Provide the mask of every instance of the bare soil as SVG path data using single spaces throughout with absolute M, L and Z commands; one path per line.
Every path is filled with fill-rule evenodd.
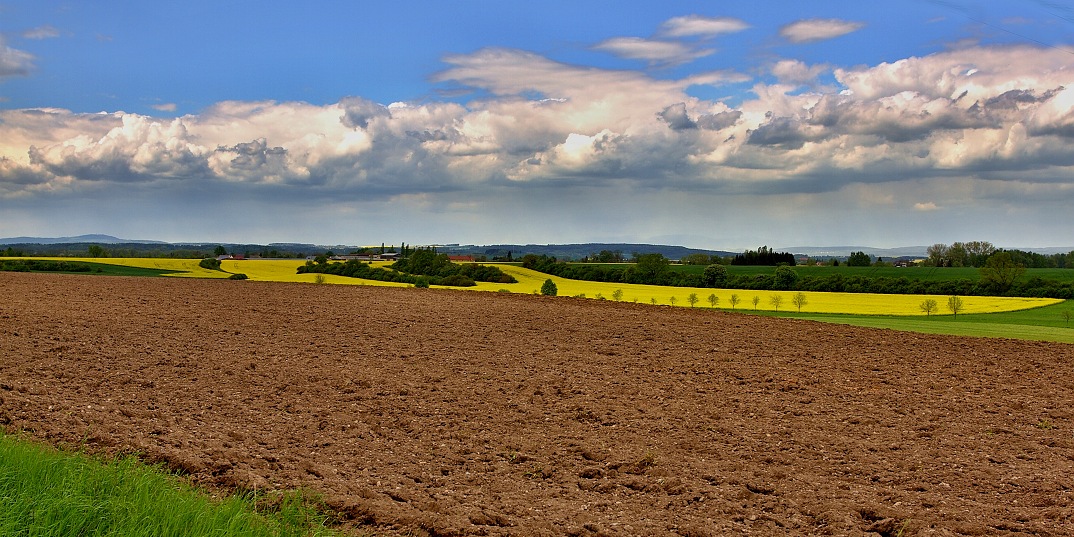
M 1074 345 L 905 333 L 694 309 L 496 293 L 253 282 L 0 273 L 0 425 L 60 445 L 107 453 L 136 453 L 181 471 L 201 485 L 256 490 L 303 487 L 322 493 L 356 531 L 381 535 L 966 535 L 1074 535 Z

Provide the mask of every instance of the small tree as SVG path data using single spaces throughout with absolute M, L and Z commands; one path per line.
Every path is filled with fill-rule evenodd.
M 799 314 L 803 306 L 808 303 L 805 293 L 801 292 L 798 292 L 793 295 L 792 299 L 792 303 L 797 307 Z
M 623 297 L 623 291 L 620 289 L 616 289 L 612 294 L 612 298 L 616 301 L 621 301 Z
M 755 295 L 752 300 L 753 306 L 754 304 L 754 309 L 757 310 L 759 302 L 761 301 L 760 297 Z
M 733 310 L 740 302 L 740 297 L 736 294 L 732 294 L 729 300 L 731 304 Z
M 214 256 L 219 256 L 226 255 L 227 251 L 226 250 L 222 245 L 219 245 L 215 247 L 214 252 Z
M 671 296 L 669 299 L 670 304 L 673 306 L 677 303 L 677 299 L 675 296 Z
M 957 314 L 964 309 L 964 305 L 963 301 L 960 297 L 956 296 L 952 296 L 948 298 L 947 308 L 952 312 L 953 316 L 957 317 Z
M 1072 312 L 1069 310 L 1064 310 L 1061 314 L 1066 323 L 1066 325 L 1069 329 L 1070 323 L 1070 321 L 1072 317 Z
M 772 294 L 769 299 L 770 304 L 773 306 L 774 310 L 778 312 L 780 307 L 783 302 L 783 296 L 776 294 Z
M 650 300 L 650 301 L 652 305 L 656 305 L 657 303 L 657 299 L 654 297 L 653 296 Z
M 689 303 L 691 308 L 694 307 L 699 300 L 697 293 L 690 293 L 687 299 Z
M 559 293 L 556 285 L 549 277 L 543 284 L 540 291 L 542 295 L 547 296 L 555 296 Z
M 716 307 L 719 301 L 719 297 L 718 297 L 714 294 L 710 294 L 708 298 L 711 307 L 714 308 Z
M 921 311 L 925 312 L 927 316 L 930 316 L 932 312 L 936 312 L 938 305 L 936 299 L 925 299 L 919 306 Z

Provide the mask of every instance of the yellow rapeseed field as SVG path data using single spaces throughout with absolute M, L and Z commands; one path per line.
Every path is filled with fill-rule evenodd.
M 255 259 L 251 260 L 224 260 L 221 265 L 222 269 L 228 272 L 246 274 L 250 280 L 289 282 L 303 282 L 312 283 L 316 282 L 318 274 L 297 274 L 298 267 L 304 265 L 307 261 L 298 259 L 266 260 Z M 407 287 L 407 284 L 360 279 L 328 274 L 322 274 L 325 284 L 365 285 Z
M 694 292 L 699 300 L 694 307 L 710 307 L 709 295 L 718 297 L 717 308 L 732 309 L 731 298 L 736 294 L 740 301 L 736 309 L 771 311 L 775 309 L 770 298 L 776 294 L 783 299 L 778 311 L 798 311 L 792 300 L 796 291 L 765 291 L 672 287 L 580 281 L 560 278 L 515 266 L 498 265 L 503 271 L 515 277 L 520 283 L 510 285 L 481 283 L 478 289 L 485 290 L 509 289 L 514 292 L 538 292 L 545 280 L 551 278 L 556 285 L 560 296 L 572 296 L 583 294 L 588 298 L 597 298 L 597 294 L 611 301 L 616 290 L 623 291 L 622 301 L 664 305 L 670 305 L 673 296 L 677 307 L 690 307 L 688 296 Z M 946 296 L 811 292 L 803 292 L 806 299 L 801 312 L 879 315 L 924 316 L 919 305 L 927 299 L 937 300 L 937 309 L 932 314 L 949 314 Z M 960 313 L 991 313 L 1021 310 L 1063 302 L 1058 299 L 962 296 L 964 309 Z M 758 297 L 756 309 L 753 302 Z
M 205 269 L 199 266 L 200 259 L 145 258 L 81 258 L 59 257 L 34 258 L 41 259 L 96 263 L 143 268 L 176 271 L 176 273 L 169 275 L 175 277 L 216 278 L 226 278 L 231 275 L 222 272 Z

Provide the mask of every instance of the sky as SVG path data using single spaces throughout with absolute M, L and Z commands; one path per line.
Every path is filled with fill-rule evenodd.
M 754 1 L 387 1 L 337 2 L 0 0 L 0 236 L 49 237 L 101 233 L 128 239 L 198 242 L 354 244 L 657 243 L 734 251 L 761 246 L 906 246 L 979 240 L 1020 248 L 1074 245 L 1074 4 L 1052 0 Z

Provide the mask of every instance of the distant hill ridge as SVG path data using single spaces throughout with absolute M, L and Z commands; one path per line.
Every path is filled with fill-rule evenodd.
M 433 245 L 441 252 L 460 255 L 483 255 L 489 257 L 504 257 L 510 252 L 515 259 L 527 254 L 548 255 L 563 259 L 578 259 L 600 253 L 604 250 L 622 253 L 626 259 L 635 254 L 659 253 L 671 259 L 680 259 L 692 254 L 702 254 L 729 257 L 742 253 L 742 251 L 691 248 L 683 246 L 636 243 L 569 243 L 565 244 L 514 244 L 468 245 L 457 244 Z M 0 245 L 79 245 L 83 244 L 189 246 L 202 247 L 220 245 L 230 248 L 259 248 L 264 247 L 306 251 L 359 249 L 363 246 L 339 245 L 320 245 L 309 243 L 272 243 L 266 244 L 215 242 L 177 242 L 125 239 L 103 234 L 86 234 L 66 237 L 31 237 L 27 236 L 0 238 Z M 908 257 L 926 257 L 927 246 L 912 246 L 892 248 L 878 248 L 863 246 L 792 246 L 772 249 L 778 252 L 789 252 L 797 256 L 824 257 L 845 257 L 860 250 L 873 257 L 891 258 Z M 1047 255 L 1074 251 L 1074 246 L 1066 247 L 1044 247 L 1036 248 L 1014 247 L 1015 249 Z
M 101 234 L 87 234 L 77 236 L 48 238 L 40 237 L 20 237 L 4 238 L 0 239 L 0 244 L 79 244 L 83 243 L 116 244 L 124 243 L 131 244 L 169 244 L 163 241 L 119 239 L 113 236 Z

